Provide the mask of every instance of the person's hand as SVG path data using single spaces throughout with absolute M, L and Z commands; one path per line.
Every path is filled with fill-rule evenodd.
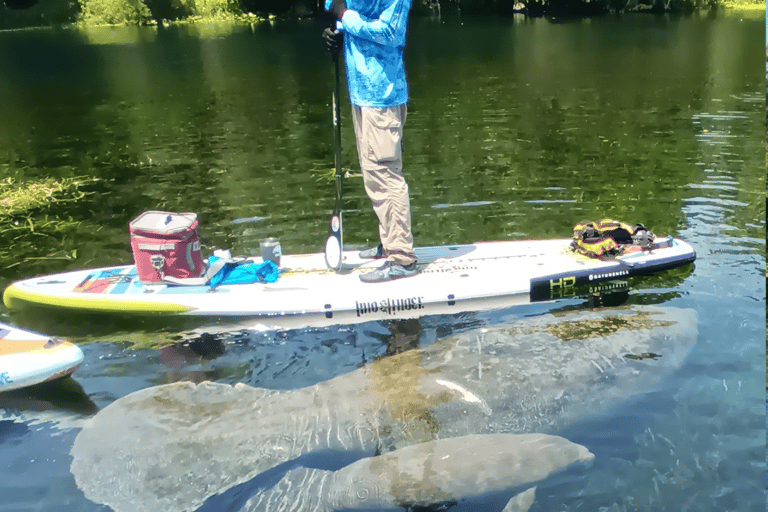
M 330 28 L 326 28 L 323 33 L 323 37 L 326 42 L 326 46 L 329 52 L 335 57 L 339 54 L 343 46 L 344 35 L 343 32 Z
M 344 13 L 347 9 L 346 0 L 333 0 L 332 11 L 335 16 L 337 20 L 341 20 Z

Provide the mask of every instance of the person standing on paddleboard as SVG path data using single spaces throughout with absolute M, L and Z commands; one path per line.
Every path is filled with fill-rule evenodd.
M 375 271 L 360 275 L 362 282 L 381 282 L 411 276 L 417 273 L 411 226 L 411 216 L 408 186 L 402 174 L 402 139 L 408 93 L 403 56 L 411 0 L 325 0 L 325 9 L 332 12 L 338 22 L 335 29 L 329 28 L 324 31 L 323 36 L 330 52 L 337 54 L 344 48 L 346 72 L 359 160 L 365 187 L 379 221 L 380 246 L 360 252 L 360 258 L 386 258 L 384 264 Z

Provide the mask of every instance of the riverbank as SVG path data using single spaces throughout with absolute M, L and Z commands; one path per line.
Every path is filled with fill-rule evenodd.
M 318 3 L 299 0 L 291 2 L 268 2 L 264 0 L 208 0 L 204 2 L 153 0 L 82 0 L 70 2 L 59 2 L 39 0 L 4 0 L 6 7 L 0 9 L 0 30 L 75 25 L 99 26 L 108 25 L 161 25 L 209 23 L 255 24 L 277 17 L 291 19 L 317 16 Z M 508 15 L 514 13 L 532 16 L 545 16 L 553 14 L 596 15 L 612 12 L 644 11 L 649 12 L 684 12 L 720 10 L 727 12 L 747 13 L 751 17 L 765 15 L 765 2 L 750 0 L 638 0 L 600 0 L 591 2 L 582 0 L 533 0 L 516 2 L 513 9 L 503 2 L 480 2 L 476 0 L 463 0 L 440 8 L 440 3 L 427 0 L 414 0 L 412 14 L 416 16 L 445 14 L 457 10 L 464 14 Z M 24 9 L 7 7 L 12 3 L 30 5 Z
M 720 6 L 725 9 L 739 11 L 746 11 L 760 13 L 766 13 L 766 6 L 765 2 L 742 1 L 734 0 L 727 0 L 722 2 L 721 2 Z
M 753 19 L 763 19 L 766 15 L 766 6 L 765 2 L 744 2 L 727 0 L 717 7 L 728 15 L 738 16 L 742 18 Z
M 238 0 L 218 2 L 214 0 L 203 2 L 199 5 L 183 0 L 171 3 L 163 2 L 146 2 L 142 0 L 81 0 L 70 2 L 38 1 L 29 8 L 23 9 L 0 8 L 0 30 L 46 27 L 62 27 L 143 26 L 206 23 L 225 23 L 245 25 L 259 23 L 267 20 L 271 17 L 270 13 L 254 13 L 241 8 Z

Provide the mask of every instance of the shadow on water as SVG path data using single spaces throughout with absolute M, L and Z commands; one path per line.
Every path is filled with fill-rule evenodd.
M 104 314 L 62 310 L 62 309 L 35 306 L 12 312 L 9 320 L 20 327 L 55 336 L 70 338 L 79 343 L 102 342 L 113 342 L 126 343 L 136 348 L 162 347 L 179 340 L 176 335 L 180 332 L 190 331 L 205 325 L 216 324 L 216 319 L 197 319 L 192 317 L 159 315 L 151 316 Z
M 19 413 L 48 412 L 54 411 L 72 414 L 76 416 L 90 416 L 98 412 L 98 408 L 78 382 L 72 377 L 65 378 L 43 383 L 28 387 L 0 393 L 0 409 Z

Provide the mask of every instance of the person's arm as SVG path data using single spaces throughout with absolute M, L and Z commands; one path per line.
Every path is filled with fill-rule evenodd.
M 361 15 L 356 11 L 349 9 L 345 11 L 341 20 L 343 30 L 348 34 L 366 39 L 379 44 L 394 47 L 405 45 L 407 22 L 408 15 L 411 5 L 411 0 L 390 0 L 389 4 L 378 19 L 369 19 Z

